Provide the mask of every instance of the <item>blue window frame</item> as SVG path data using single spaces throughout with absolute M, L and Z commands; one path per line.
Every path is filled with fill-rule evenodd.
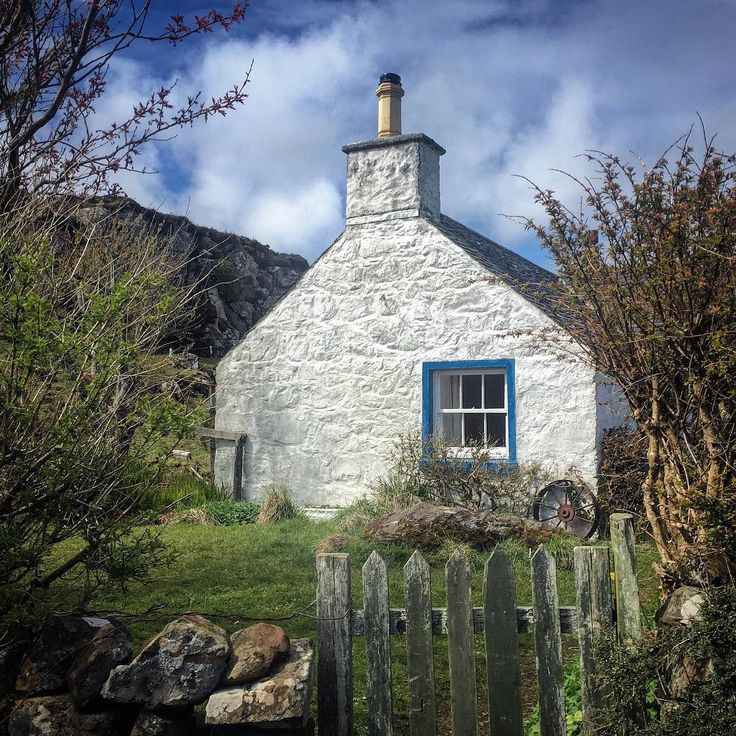
M 516 463 L 515 376 L 515 361 L 511 359 L 495 360 L 450 361 L 446 362 L 427 362 L 423 364 L 423 438 L 440 437 L 462 457 L 464 449 L 473 444 L 484 445 L 495 463 Z

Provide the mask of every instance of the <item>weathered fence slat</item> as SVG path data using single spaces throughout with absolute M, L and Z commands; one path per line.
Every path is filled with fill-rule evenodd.
M 636 564 L 635 541 L 631 514 L 615 513 L 610 516 L 611 545 L 613 554 L 615 575 L 616 618 L 619 641 L 630 646 L 636 646 L 642 640 L 642 628 L 639 593 L 636 572 Z
M 243 458 L 245 442 L 245 435 L 241 435 L 238 439 L 235 440 L 234 449 L 232 492 L 233 498 L 238 501 L 242 500 L 243 463 Z
M 539 694 L 540 728 L 540 736 L 564 736 L 566 728 L 564 705 L 564 690 L 561 642 L 558 611 L 559 607 L 556 578 L 556 566 L 553 556 L 540 545 L 531 558 L 533 604 L 535 615 L 535 638 Z
M 497 545 L 486 564 L 484 578 L 485 635 L 490 729 L 491 736 L 521 736 L 523 732 L 520 684 L 521 680 L 517 631 L 517 617 L 515 599 L 515 583 L 513 567 L 501 548 Z
M 436 712 L 433 667 L 432 615 L 430 569 L 428 564 L 417 549 L 411 556 L 404 567 L 406 612 L 407 662 L 409 682 L 409 723 L 411 736 L 436 736 Z
M 350 556 L 346 554 L 319 554 L 317 558 L 318 582 L 317 598 L 318 680 L 318 732 L 320 736 L 352 736 L 353 729 L 352 646 L 350 634 L 351 586 L 351 571 Z
M 392 736 L 392 701 L 391 652 L 389 628 L 389 595 L 387 569 L 384 561 L 374 550 L 362 568 L 365 627 L 364 635 L 366 648 L 367 676 L 368 736 Z
M 447 588 L 447 616 L 449 669 L 452 704 L 452 732 L 454 736 L 477 736 L 476 696 L 476 689 L 472 614 L 470 593 L 471 589 L 471 578 L 468 562 L 457 550 L 449 559 L 446 566 Z
M 574 564 L 579 616 L 579 629 L 578 633 L 581 669 L 581 690 L 584 734 L 591 736 L 597 731 L 597 713 L 602 704 L 601 692 L 595 685 L 596 666 L 594 655 L 595 647 L 611 628 L 612 620 L 609 555 L 607 548 L 582 546 L 574 548 Z
M 395 636 L 405 636 L 407 625 L 407 613 L 405 609 L 390 608 L 389 612 L 390 624 L 390 635 Z M 561 606 L 559 610 L 561 633 L 575 633 L 577 629 L 577 608 Z M 516 610 L 517 624 L 517 633 L 528 633 L 533 630 L 534 622 L 533 607 L 517 606 Z M 432 635 L 447 635 L 447 608 L 432 608 Z M 360 609 L 356 609 L 351 612 L 351 636 L 363 636 L 364 630 L 364 612 Z M 474 635 L 484 633 L 484 609 L 476 606 L 472 611 Z

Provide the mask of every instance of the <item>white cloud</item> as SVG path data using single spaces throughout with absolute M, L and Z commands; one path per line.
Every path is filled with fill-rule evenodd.
M 448 150 L 442 161 L 443 208 L 447 213 L 538 259 L 523 230 L 497 213 L 532 214 L 535 205 L 527 185 L 513 175 L 521 174 L 568 197 L 578 196 L 568 180 L 549 170 L 557 167 L 580 174 L 586 163 L 575 155 L 594 147 L 623 154 L 631 150 L 651 160 L 694 122 L 698 111 L 726 149 L 736 149 L 736 100 L 731 92 L 736 16 L 727 0 L 710 0 L 707 7 L 682 1 L 560 3 L 552 0 L 424 2 L 409 0 L 298 3 L 263 0 L 258 6 L 257 33 L 245 22 L 238 35 L 212 36 L 198 57 L 183 55 L 178 90 L 216 94 L 232 85 L 255 59 L 247 104 L 227 117 L 183 131 L 162 150 L 149 149 L 146 160 L 162 169 L 161 176 L 124 180 L 129 192 L 146 204 L 188 214 L 195 221 L 261 239 L 278 250 L 298 251 L 313 259 L 338 235 L 343 223 L 344 159 L 340 145 L 375 136 L 375 87 L 379 72 L 398 71 L 405 82 L 404 130 L 427 132 Z M 141 61 L 114 68 L 115 98 L 102 113 L 108 117 L 154 86 L 155 71 Z

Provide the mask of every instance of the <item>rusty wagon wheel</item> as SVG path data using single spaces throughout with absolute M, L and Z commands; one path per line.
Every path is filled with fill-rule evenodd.
M 542 489 L 535 498 L 532 504 L 532 514 L 533 518 L 553 528 L 566 531 L 582 539 L 589 539 L 598 528 L 600 519 L 600 508 L 593 492 L 586 486 L 569 479 L 563 479 L 554 481 Z

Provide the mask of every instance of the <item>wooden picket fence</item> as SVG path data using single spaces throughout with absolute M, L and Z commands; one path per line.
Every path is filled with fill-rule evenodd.
M 471 574 L 466 560 L 456 552 L 446 564 L 447 608 L 431 608 L 430 568 L 417 550 L 404 566 L 405 609 L 390 609 L 386 564 L 374 550 L 363 567 L 363 610 L 351 609 L 351 562 L 348 554 L 318 554 L 317 628 L 318 636 L 318 732 L 320 736 L 351 736 L 353 732 L 352 636 L 366 638 L 368 736 L 393 736 L 393 710 L 390 636 L 406 636 L 410 732 L 412 736 L 436 736 L 437 728 L 433 664 L 433 636 L 447 636 L 453 736 L 478 736 L 474 635 L 485 635 L 490 736 L 523 736 L 520 665 L 517 634 L 533 630 L 536 650 L 541 736 L 564 736 L 566 731 L 561 634 L 577 632 L 579 640 L 584 730 L 591 735 L 595 730 L 597 701 L 594 645 L 615 623 L 621 640 L 633 644 L 641 640 L 641 624 L 631 515 L 615 514 L 611 518 L 612 553 L 615 572 L 615 610 L 611 598 L 611 573 L 608 548 L 579 546 L 573 551 L 578 604 L 574 607 L 559 607 L 554 557 L 542 546 L 531 557 L 532 607 L 516 606 L 513 567 L 500 546 L 493 551 L 485 566 L 482 609 L 471 607 Z

